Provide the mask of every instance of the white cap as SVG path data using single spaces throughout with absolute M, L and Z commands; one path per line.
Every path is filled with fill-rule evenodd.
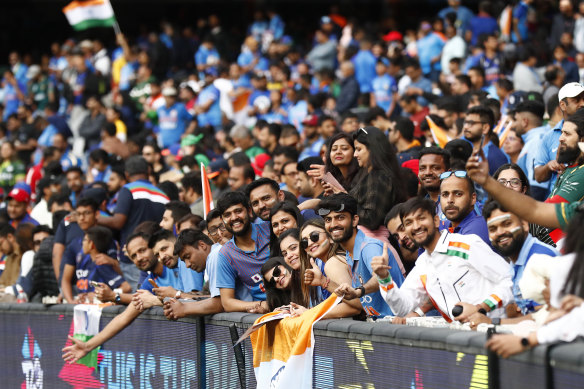
M 566 98 L 572 98 L 584 93 L 584 86 L 581 84 L 577 82 L 566 83 L 558 92 L 558 97 L 559 101 L 561 101 Z
M 173 87 L 167 87 L 163 88 L 161 93 L 162 93 L 163 96 L 177 96 L 177 90 Z

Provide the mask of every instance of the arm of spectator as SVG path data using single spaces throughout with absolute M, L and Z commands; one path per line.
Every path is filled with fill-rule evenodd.
M 21 143 L 15 143 L 15 150 L 18 151 L 25 151 L 30 150 L 28 151 L 34 150 L 36 149 L 38 144 L 37 140 L 33 137 L 31 137 L 31 138 L 27 140 L 27 142 L 23 144 Z
M 119 261 L 103 253 L 98 253 L 100 254 L 95 255 L 93 259 L 96 265 L 109 265 L 113 268 L 115 272 L 123 276 L 123 273 L 120 266 Z
M 54 243 L 53 248 L 52 255 L 52 259 L 53 269 L 55 273 L 56 278 L 58 281 L 60 274 L 60 266 L 63 254 L 65 250 L 65 245 L 60 243 Z
M 518 336 L 509 334 L 496 334 L 486 342 L 486 347 L 505 359 L 506 358 L 518 354 L 527 350 L 528 349 L 521 344 L 522 338 Z M 529 347 L 534 347 L 539 344 L 536 332 L 531 332 L 527 338 L 528 339 Z
M 553 173 L 560 173 L 564 171 L 566 167 L 562 164 L 558 163 L 557 160 L 550 160 L 547 164 L 535 167 L 534 174 L 536 181 L 540 182 L 544 182 L 550 179 Z
M 75 272 L 75 267 L 71 265 L 66 264 L 63 271 L 63 276 L 61 282 L 61 289 L 64 297 L 67 303 L 72 304 L 74 303 L 72 283 L 73 279 L 73 276 Z
M 110 217 L 98 216 L 97 221 L 98 224 L 112 229 L 121 230 L 125 224 L 127 220 L 127 215 L 119 213 L 115 213 L 114 215 Z
M 396 91 L 392 96 L 392 100 L 386 114 L 387 117 L 390 118 L 394 111 L 398 100 L 399 99 L 399 95 Z
M 136 291 L 132 297 L 132 304 L 135 308 L 141 312 L 154 306 L 162 306 L 162 301 L 158 297 L 154 295 L 149 291 L 140 289 L 141 290 Z
M 133 320 L 141 313 L 130 305 L 120 314 L 115 317 L 105 328 L 92 338 L 86 342 L 76 339 L 71 336 L 67 337 L 72 341 L 73 344 L 62 349 L 63 354 L 62 356 L 65 361 L 71 364 L 76 362 L 87 354 L 92 350 L 101 345 L 116 335 L 133 322 Z
M 220 288 L 220 297 L 222 306 L 225 312 L 248 312 L 253 309 L 257 308 L 259 301 L 243 301 L 235 298 L 235 290 L 230 288 Z
M 177 290 L 170 286 L 167 286 L 163 287 L 153 288 L 152 292 L 157 296 L 160 298 L 164 299 L 166 297 L 174 298 L 176 296 Z
M 221 297 L 217 296 L 205 300 L 189 302 L 182 302 L 175 299 L 171 299 L 164 303 L 164 313 L 168 320 L 176 320 L 187 316 L 198 315 L 209 315 L 224 312 L 221 301 Z
M 124 57 L 128 62 L 132 60 L 132 55 L 131 51 L 124 34 L 120 33 L 116 35 L 116 40 L 118 44 L 122 49 L 123 51 Z
M 315 209 L 319 206 L 320 202 L 320 199 L 309 199 L 311 200 L 307 200 L 298 205 L 298 209 L 301 211 L 309 209 Z
M 99 283 L 99 286 L 94 287 L 96 296 L 100 301 L 105 302 L 115 302 L 116 293 L 105 283 Z M 121 288 L 124 293 L 120 293 L 120 304 L 127 305 L 132 302 L 131 286 L 125 281 L 121 284 Z
M 513 209 L 514 214 L 523 219 L 529 222 L 550 228 L 560 228 L 561 226 L 555 211 L 555 204 L 551 204 L 540 202 L 528 196 L 507 188 L 488 175 L 488 164 L 482 150 L 479 150 L 482 160 L 479 160 L 478 152 L 475 150 L 466 165 L 467 172 L 473 181 L 480 185 L 496 200 L 506 209 Z

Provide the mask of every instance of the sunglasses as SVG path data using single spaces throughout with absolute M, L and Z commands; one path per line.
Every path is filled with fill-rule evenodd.
M 282 271 L 281 265 L 277 265 L 274 269 L 273 271 L 271 280 L 267 281 L 266 283 L 271 286 L 275 288 L 276 287 L 276 283 L 275 279 L 278 277 L 279 277 L 284 273 L 285 275 L 285 271 Z
M 341 205 L 338 210 L 333 210 L 325 208 L 321 208 L 318 210 L 318 214 L 321 216 L 325 216 L 329 214 L 331 212 L 340 212 L 344 211 L 344 204 L 341 204 Z
M 320 237 L 320 234 L 325 232 L 323 232 L 314 231 L 309 234 L 309 239 L 314 243 L 318 242 Z M 307 238 L 303 238 L 302 240 L 301 238 L 300 244 L 301 248 L 305 250 L 307 249 L 309 245 L 309 241 Z
M 448 178 L 454 174 L 455 177 L 462 178 L 466 178 L 467 176 L 467 172 L 465 171 L 446 171 L 440 175 L 440 180 L 444 180 L 444 179 Z

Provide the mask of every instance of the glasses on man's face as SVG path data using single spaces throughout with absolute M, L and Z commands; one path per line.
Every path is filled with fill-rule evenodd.
M 467 126 L 471 127 L 475 125 L 476 124 L 485 124 L 485 122 L 480 121 L 466 120 L 463 122 L 463 126 Z
M 508 187 L 515 188 L 520 187 L 522 183 L 520 179 L 516 178 L 513 178 L 509 180 L 503 179 L 505 178 L 501 178 L 497 180 L 500 183 L 505 186 L 510 186 Z
M 310 239 L 305 238 L 301 239 L 300 244 L 301 248 L 305 250 L 308 248 L 309 244 L 309 239 L 314 243 L 318 242 L 320 238 L 320 234 L 325 232 L 319 231 L 314 231 L 310 233 L 308 237 Z
M 440 175 L 440 180 L 443 180 L 449 177 L 454 174 L 454 176 L 459 178 L 463 178 L 467 177 L 467 172 L 465 171 L 446 171 Z
M 209 228 L 208 231 L 210 235 L 217 235 L 219 231 L 220 231 L 224 232 L 226 229 L 224 224 L 221 224 L 216 227 L 213 228 Z
M 89 211 L 78 212 L 80 211 L 77 212 L 78 216 L 83 217 L 88 217 L 94 213 L 95 212 Z

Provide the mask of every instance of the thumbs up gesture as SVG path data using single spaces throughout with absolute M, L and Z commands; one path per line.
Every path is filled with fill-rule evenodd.
M 323 276 L 321 270 L 315 262 L 313 258 L 310 258 L 310 262 L 311 268 L 306 269 L 304 275 L 304 284 L 311 286 L 322 286 L 322 281 Z
M 384 243 L 383 252 L 382 256 L 376 256 L 372 258 L 371 262 L 371 266 L 373 271 L 380 279 L 386 279 L 389 275 L 389 270 L 392 267 L 388 265 L 389 261 L 388 248 L 387 243 Z

